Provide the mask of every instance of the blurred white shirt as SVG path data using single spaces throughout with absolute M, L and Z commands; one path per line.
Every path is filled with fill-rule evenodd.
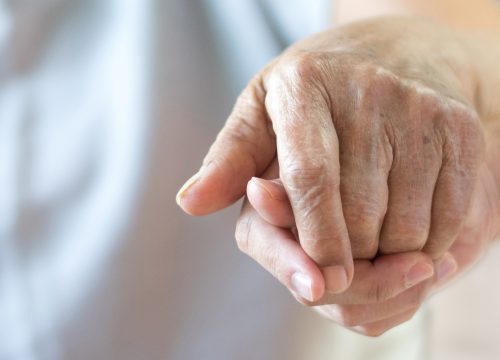
M 177 209 L 173 197 L 184 179 L 197 169 L 203 154 L 229 112 L 232 101 L 247 79 L 292 40 L 317 30 L 327 23 L 326 1 L 268 1 L 20 0 L 0 2 L 0 359 L 286 359 L 291 339 L 298 335 L 295 313 L 300 313 L 287 294 L 264 271 L 236 251 L 233 239 L 234 209 L 207 219 L 189 219 Z
M 203 219 L 188 218 L 176 207 L 174 199 L 179 185 L 198 168 L 204 154 L 223 123 L 238 93 L 252 75 L 291 42 L 326 27 L 331 13 L 327 0 L 207 0 L 203 1 L 155 0 L 0 0 L 0 360 L 79 359 L 166 359 L 171 360 L 320 359 L 353 354 L 351 359 L 386 358 L 385 353 L 374 353 L 377 346 L 394 348 L 392 338 L 359 346 L 361 339 L 342 333 L 298 306 L 275 280 L 251 260 L 238 253 L 232 237 L 237 207 Z M 420 337 L 410 336 L 410 347 L 399 339 L 396 353 L 410 359 L 420 345 Z

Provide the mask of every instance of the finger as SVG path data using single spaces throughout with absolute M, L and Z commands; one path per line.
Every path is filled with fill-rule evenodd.
M 431 226 L 429 236 L 423 250 L 431 256 L 436 259 L 443 255 L 455 241 L 460 231 L 466 216 L 470 197 L 468 192 L 467 185 L 461 181 L 460 176 L 454 171 L 449 169 L 444 165 L 438 180 L 432 205 Z
M 421 252 L 410 252 L 406 253 L 381 256 L 373 262 L 366 260 L 355 260 L 354 265 L 354 277 L 349 289 L 340 294 L 334 294 L 329 291 L 330 285 L 330 278 L 328 268 L 323 268 L 322 271 L 325 283 L 325 294 L 321 299 L 313 303 L 304 302 L 308 305 L 338 304 L 343 305 L 357 305 L 380 304 L 396 297 L 404 292 L 433 277 L 434 275 L 434 268 L 431 258 Z
M 261 218 L 253 209 L 249 203 L 245 203 L 243 210 L 237 225 L 236 236 L 238 248 L 255 260 L 294 293 L 299 294 L 306 299 L 314 301 L 322 297 L 324 292 L 324 281 L 321 272 L 317 266 L 304 252 L 290 231 L 270 225 Z
M 451 247 L 448 252 L 457 262 L 460 273 L 466 270 L 476 263 L 480 258 L 482 253 L 487 245 L 483 238 L 484 234 L 482 233 L 483 229 L 477 227 L 473 228 L 463 229 L 452 246 Z
M 468 216 L 458 236 L 447 253 L 436 262 L 437 276 L 433 285 L 433 291 L 438 291 L 446 285 L 459 274 L 463 273 L 478 261 L 491 240 L 495 237 L 496 230 L 494 224 L 495 220 L 489 221 L 492 211 L 490 207 L 492 203 L 485 189 L 494 186 L 493 178 L 483 177 L 483 181 L 476 187 Z
M 430 284 L 431 280 L 415 286 L 388 300 L 379 303 L 367 304 L 342 305 L 322 306 L 334 321 L 346 327 L 351 327 L 363 325 L 385 320 L 401 314 L 405 312 L 418 309 L 427 294 L 428 290 L 427 284 Z
M 307 305 L 332 304 L 364 304 L 381 302 L 391 298 L 433 276 L 434 269 L 432 261 L 428 256 L 420 252 L 409 252 L 400 254 L 381 256 L 374 261 L 360 260 L 354 260 L 354 278 L 348 290 L 339 295 L 329 294 L 330 280 L 328 267 L 322 269 L 326 284 L 326 292 L 324 297 L 314 304 L 306 301 L 301 301 Z M 275 224 L 285 218 L 280 225 L 288 227 L 293 226 L 293 215 L 288 204 L 280 199 L 285 195 L 284 188 L 279 183 L 266 180 L 259 180 L 268 189 L 266 190 L 257 187 L 248 194 L 250 201 L 254 198 L 254 205 L 256 210 L 260 215 L 264 214 L 267 221 Z M 268 194 L 272 192 L 273 196 Z
M 259 215 L 269 223 L 275 226 L 286 228 L 291 228 L 295 226 L 295 220 L 293 215 L 293 211 L 284 187 L 279 179 L 272 180 L 268 180 L 257 178 L 252 178 L 247 186 L 247 198 Z
M 474 191 L 468 215 L 459 235 L 449 251 L 449 252 L 457 262 L 460 273 L 467 269 L 480 259 L 485 250 L 497 236 L 498 228 L 497 222 L 498 216 L 498 209 L 496 203 L 498 196 L 498 192 L 494 176 L 485 166 L 483 166 L 481 178 L 477 180 L 477 185 Z
M 478 166 L 481 162 L 483 142 L 476 126 L 470 126 L 474 121 L 466 113 L 455 110 L 452 114 L 452 118 L 448 122 L 453 122 L 454 132 L 448 136 L 451 140 L 444 143 L 443 162 L 435 190 L 432 206 L 432 216 L 430 233 L 424 250 L 434 258 L 439 258 L 447 251 L 456 239 L 465 221 L 470 205 L 471 198 L 475 187 L 478 170 Z
M 453 275 L 457 272 L 458 268 L 458 263 L 454 256 L 449 252 L 447 252 L 439 259 L 435 261 L 435 273 L 436 275 L 434 279 L 434 284 L 438 285 L 449 281 Z
M 340 142 L 340 161 L 341 195 L 343 211 L 349 235 L 354 259 L 373 259 L 378 252 L 380 231 L 387 208 L 388 196 L 387 178 L 392 164 L 392 150 L 383 130 L 384 119 L 373 118 L 379 113 L 372 110 L 376 104 L 365 104 L 360 113 L 356 114 L 351 119 L 342 121 L 342 129 L 338 130 Z M 364 96 L 365 102 L 377 97 L 371 95 L 368 90 Z M 336 122 L 336 128 L 339 128 Z
M 273 123 L 277 141 L 277 153 L 280 166 L 280 175 L 290 200 L 297 226 L 300 243 L 307 254 L 320 266 L 336 266 L 337 291 L 341 292 L 347 288 L 352 278 L 353 265 L 349 239 L 343 214 L 339 188 L 340 182 L 338 147 L 338 140 L 332 121 L 327 97 L 317 80 L 318 76 L 314 69 L 314 60 L 309 56 L 301 56 L 282 66 L 281 71 L 269 79 L 266 106 Z
M 444 254 L 441 258 L 435 261 L 435 276 L 432 282 L 432 291 L 434 292 L 438 291 L 450 283 L 458 275 L 470 268 L 475 262 L 479 260 L 479 256 L 484 249 L 480 239 L 473 237 L 469 237 L 464 241 L 460 239 L 461 235 L 452 246 L 448 252 Z
M 381 253 L 385 254 L 422 249 L 425 244 L 430 230 L 432 198 L 441 163 L 442 149 L 441 139 L 436 134 L 435 130 L 431 128 L 422 128 L 423 120 L 435 116 L 432 112 L 435 107 L 424 104 L 415 104 L 416 108 L 406 110 L 410 115 L 404 120 L 405 128 L 396 133 L 402 133 L 402 138 L 393 140 L 396 145 L 394 146 L 393 165 L 388 178 L 389 192 L 388 208 L 381 231 L 379 247 Z
M 337 295 L 329 293 L 330 279 L 328 267 L 323 268 L 322 272 L 325 279 L 326 292 L 324 297 L 315 303 L 300 301 L 306 305 L 333 304 L 365 304 L 381 302 L 391 298 L 433 276 L 434 270 L 432 260 L 426 255 L 420 252 L 411 252 L 379 257 L 375 261 L 359 260 L 354 260 L 354 278 L 349 289 L 342 293 Z M 260 180 L 263 186 L 267 186 L 267 190 L 257 188 L 249 192 L 249 200 L 259 197 L 263 199 L 252 202 L 260 215 L 264 214 L 268 221 L 278 223 L 283 218 L 287 218 L 280 224 L 289 227 L 293 225 L 293 215 L 288 204 L 278 198 L 285 196 L 284 188 L 279 183 L 266 180 Z M 268 193 L 273 192 L 273 197 Z
M 275 155 L 276 144 L 274 134 L 264 106 L 265 92 L 259 75 L 247 87 L 242 93 L 226 123 L 203 161 L 203 165 L 199 172 L 184 184 L 177 196 L 177 201 L 183 210 L 192 215 L 204 215 L 221 209 L 231 204 L 237 200 L 244 194 L 247 183 L 252 176 L 259 175 L 268 165 Z
M 419 309 L 412 309 L 402 312 L 401 314 L 395 315 L 389 318 L 374 322 L 363 325 L 353 327 L 352 330 L 364 335 L 372 337 L 377 337 L 382 335 L 393 328 L 406 322 L 411 320 Z

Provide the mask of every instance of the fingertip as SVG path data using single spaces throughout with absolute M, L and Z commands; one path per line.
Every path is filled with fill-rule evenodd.
M 288 201 L 288 197 L 283 185 L 275 180 L 268 180 L 256 177 L 252 177 L 247 186 L 247 192 L 249 188 L 253 191 L 253 193 L 262 197 L 266 197 L 271 200 L 280 201 Z
M 312 301 L 314 302 L 318 301 L 324 296 L 325 290 L 325 282 L 323 277 L 320 271 L 318 271 L 318 273 L 313 277 L 312 288 Z
M 409 289 L 410 288 L 430 278 L 434 275 L 434 267 L 430 264 L 426 262 L 417 262 L 406 272 L 405 277 L 405 288 Z
M 188 214 L 194 216 L 204 216 L 219 210 L 228 205 L 221 204 L 220 197 L 218 197 L 218 186 L 211 179 L 201 175 L 199 172 L 186 181 L 179 191 L 176 196 L 176 202 L 181 209 Z
M 309 257 L 298 247 L 296 248 L 301 250 L 296 253 L 297 257 L 292 261 L 294 270 L 290 273 L 290 281 L 288 285 L 291 292 L 297 297 L 302 299 L 301 304 L 310 305 L 320 300 L 324 296 L 325 290 L 325 281 L 324 276 L 320 268 L 317 267 L 315 263 L 311 261 Z M 309 285 L 306 291 L 301 291 L 301 286 L 300 282 L 304 283 L 304 279 L 307 279 Z
M 289 289 L 299 302 L 303 303 L 305 305 L 310 305 L 320 300 L 323 296 L 325 292 L 325 282 L 321 273 L 302 271 L 299 270 L 293 273 L 290 279 Z
M 436 273 L 438 281 L 441 281 L 448 278 L 454 274 L 458 269 L 458 264 L 455 258 L 451 253 L 447 252 L 443 256 L 436 264 Z
M 282 202 L 280 199 L 279 194 L 275 194 L 275 191 L 269 185 L 270 181 L 267 181 L 256 177 L 252 177 L 247 185 L 247 197 L 251 204 L 258 210 L 261 215 L 269 210 L 275 209 L 277 207 L 282 207 Z
M 349 276 L 348 272 L 345 267 L 337 265 L 333 266 L 322 267 L 322 273 L 325 280 L 326 290 L 331 293 L 336 294 L 342 293 L 348 289 L 352 281 L 352 276 Z
M 176 203 L 182 210 L 191 215 L 198 215 L 198 213 L 195 200 L 193 201 L 193 189 L 196 185 L 200 179 L 200 174 L 199 172 L 195 174 L 184 183 L 176 195 Z
M 285 192 L 284 189 L 280 189 L 280 185 L 276 184 L 271 181 L 253 177 L 247 184 L 247 198 L 251 204 L 261 217 L 271 224 L 280 227 L 289 228 L 295 225 L 295 221 L 292 209 Z
M 177 204 L 187 213 L 194 216 L 201 216 L 210 214 L 223 209 L 234 203 L 244 195 L 247 182 L 251 175 L 242 173 L 235 177 L 225 163 L 218 166 L 214 164 L 210 164 L 201 168 L 199 172 L 191 177 L 180 189 L 176 197 Z
M 256 180 L 258 178 L 252 177 L 248 183 L 247 184 L 246 193 L 247 197 L 251 204 L 255 206 L 263 197 L 266 197 L 267 193 L 258 183 Z

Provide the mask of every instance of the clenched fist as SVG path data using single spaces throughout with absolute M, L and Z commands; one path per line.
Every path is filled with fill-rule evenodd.
M 349 287 L 354 274 L 353 259 L 372 259 L 376 256 L 424 250 L 406 263 L 408 273 L 415 265 L 415 278 L 433 276 L 432 259 L 439 259 L 451 246 L 460 232 L 468 212 L 479 169 L 483 163 L 485 144 L 483 130 L 478 114 L 477 75 L 464 45 L 447 29 L 421 19 L 401 18 L 380 18 L 330 30 L 295 44 L 258 74 L 241 94 L 231 115 L 207 155 L 199 172 L 179 191 L 178 202 L 189 214 L 201 215 L 216 211 L 234 202 L 244 195 L 246 186 L 252 176 L 281 179 L 293 212 L 298 242 L 287 244 L 293 248 L 299 246 L 304 250 L 303 260 L 282 269 L 276 265 L 287 260 L 287 248 L 274 249 L 272 236 L 286 236 L 276 227 L 264 237 L 251 207 L 244 211 L 237 227 L 236 235 L 240 248 L 265 266 L 288 287 L 308 289 L 312 302 L 323 296 L 325 284 L 303 275 L 314 268 L 310 260 L 320 267 L 332 293 L 342 292 Z
M 315 302 L 307 301 L 311 291 L 295 276 L 291 289 L 298 302 L 311 306 L 324 317 L 364 335 L 377 336 L 398 325 L 412 318 L 422 304 L 428 297 L 448 284 L 456 275 L 464 272 L 481 257 L 499 231 L 499 205 L 493 200 L 499 198 L 493 174 L 486 164 L 480 170 L 465 223 L 448 253 L 433 264 L 427 256 L 419 251 L 388 255 L 380 255 L 372 260 L 354 260 L 354 277 L 350 288 L 341 294 L 331 293 L 328 267 L 324 269 L 322 275 L 294 239 L 294 216 L 286 193 L 280 180 L 266 180 L 254 178 L 249 182 L 247 189 L 247 197 L 241 217 L 251 219 L 255 229 L 251 235 L 254 244 L 266 245 L 266 257 L 257 257 L 265 267 L 277 275 L 289 272 L 294 273 L 293 265 L 299 263 L 306 269 L 308 276 L 316 283 L 325 280 L 325 294 Z

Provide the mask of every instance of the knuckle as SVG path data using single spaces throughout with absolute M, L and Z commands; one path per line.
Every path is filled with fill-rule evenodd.
M 401 95 L 403 91 L 403 87 L 400 78 L 392 72 L 381 66 L 372 62 L 365 62 L 357 66 L 358 69 L 356 77 L 357 81 L 357 102 L 364 107 L 373 108 L 375 102 L 379 102 L 386 98 L 394 98 L 394 95 Z
M 283 181 L 287 187 L 287 191 L 302 219 L 314 219 L 316 224 L 320 223 L 324 224 L 325 230 L 318 229 L 317 233 L 325 233 L 325 237 L 331 240 L 331 236 L 334 236 L 328 228 L 328 224 L 331 224 L 333 214 L 328 214 L 324 212 L 324 206 L 325 202 L 332 198 L 334 194 L 338 191 L 338 176 L 332 176 L 330 170 L 324 160 L 308 161 L 298 160 L 284 165 L 281 172 Z M 323 244 L 325 239 L 315 238 L 317 239 L 308 239 L 315 244 Z M 303 230 L 307 227 L 307 223 L 302 223 Z M 325 221 L 317 221 L 323 219 Z
M 484 156 L 486 146 L 486 142 L 481 121 L 478 115 L 474 110 L 467 106 L 451 99 L 450 102 L 444 111 L 444 120 L 443 122 L 444 132 L 443 136 L 444 140 L 444 154 L 448 161 L 463 169 L 467 174 L 467 170 L 475 168 L 476 162 Z
M 283 180 L 285 181 L 287 186 L 290 191 L 299 191 L 302 195 L 306 189 L 310 191 L 309 195 L 315 197 L 324 196 L 324 192 L 334 188 L 338 188 L 339 184 L 338 177 L 334 176 L 331 173 L 330 167 L 324 159 L 304 159 L 299 157 L 294 160 L 286 161 L 282 169 Z
M 385 206 L 381 206 L 381 202 L 377 199 L 370 199 L 374 195 L 364 194 L 360 194 L 360 196 L 355 197 L 343 194 L 343 205 L 344 211 L 349 217 L 351 221 L 358 223 L 362 223 L 366 221 L 378 223 L 385 212 Z
M 317 70 L 320 64 L 321 55 L 316 52 L 304 51 L 286 57 L 282 61 L 279 68 L 280 75 L 284 78 L 300 83 L 304 80 L 313 78 L 317 76 Z

